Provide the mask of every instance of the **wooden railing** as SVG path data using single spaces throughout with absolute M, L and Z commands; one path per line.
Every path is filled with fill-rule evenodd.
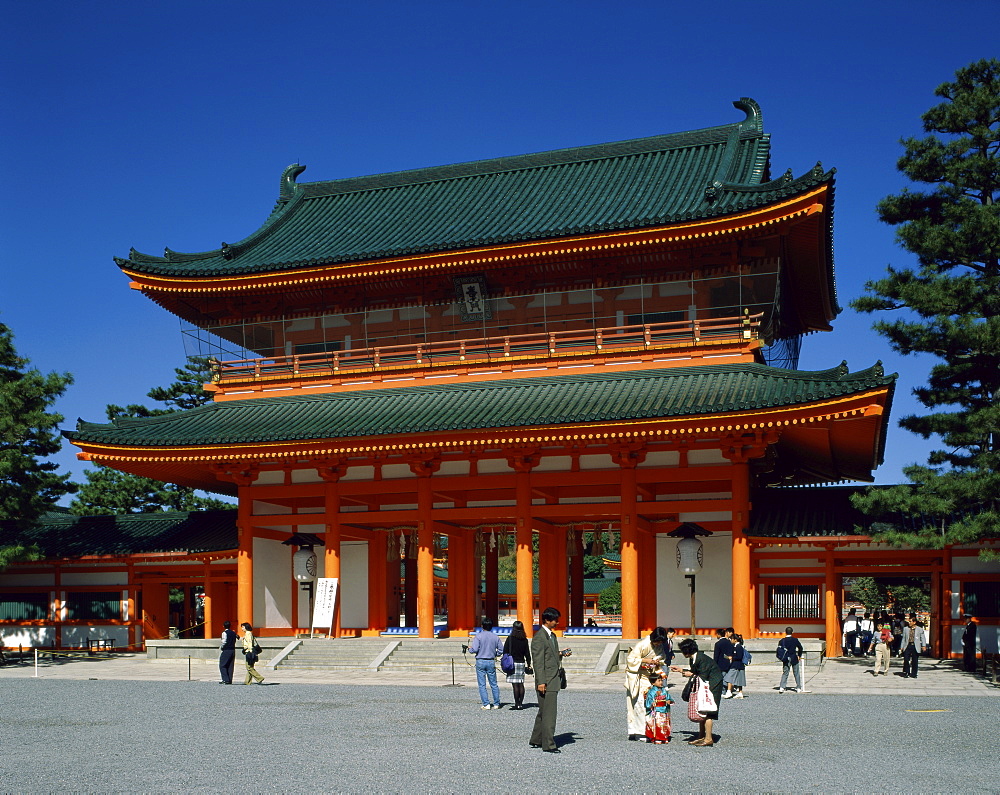
M 501 362 L 513 358 L 548 358 L 561 355 L 598 354 L 622 349 L 639 350 L 662 346 L 745 343 L 758 337 L 761 317 L 761 313 L 737 317 L 714 318 L 551 332 L 373 347 L 265 358 L 216 361 L 214 381 L 218 383 L 241 382 L 258 379 L 374 371 L 384 368 L 397 368 Z

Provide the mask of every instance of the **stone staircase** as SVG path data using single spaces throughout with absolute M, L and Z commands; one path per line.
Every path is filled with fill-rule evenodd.
M 305 639 L 286 657 L 278 663 L 278 669 L 304 669 L 337 671 L 348 670 L 366 670 L 391 642 L 390 638 L 347 638 L 334 640 L 326 639 Z
M 408 638 L 378 637 L 380 638 L 303 639 L 291 653 L 278 662 L 277 668 L 339 671 L 368 670 L 390 645 L 396 644 L 395 648 L 379 667 L 378 671 L 449 673 L 454 665 L 456 672 L 474 666 L 474 659 L 471 654 L 462 654 L 462 646 L 471 644 L 471 638 L 454 638 L 427 640 Z M 559 644 L 563 648 L 571 648 L 574 653 L 563 661 L 568 676 L 593 675 L 608 643 L 618 643 L 614 640 L 599 638 L 566 638 Z
M 462 654 L 462 646 L 471 644 L 471 638 L 455 638 L 427 640 L 406 638 L 400 641 L 399 645 L 380 667 L 379 671 L 420 672 L 430 672 L 441 673 L 450 672 L 454 659 L 455 670 L 459 671 L 463 667 L 475 664 L 471 654 Z

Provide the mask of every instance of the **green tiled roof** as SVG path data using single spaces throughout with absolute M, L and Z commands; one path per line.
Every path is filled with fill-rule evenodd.
M 95 516 L 77 516 L 66 514 L 46 514 L 38 525 L 17 535 L 15 543 L 37 544 L 46 558 L 73 558 L 90 555 L 120 555 L 182 551 L 198 553 L 235 550 L 238 545 L 235 509 L 197 512 L 172 512 Z M 14 532 L 1 522 L 0 528 Z
M 187 254 L 166 250 L 162 258 L 131 251 L 127 259 L 115 258 L 122 268 L 152 275 L 183 277 L 211 277 L 281 271 L 326 264 L 345 263 L 514 242 L 551 239 L 588 233 L 642 228 L 727 215 L 792 197 L 833 178 L 819 166 L 796 180 L 789 174 L 769 183 L 769 137 L 763 130 L 759 105 L 746 97 L 734 104 L 748 115 L 742 122 L 675 134 L 445 166 L 314 183 L 295 183 L 304 166 L 290 166 L 282 176 L 277 206 L 261 228 L 242 241 L 210 252 Z
M 811 373 L 746 363 L 643 371 L 502 380 L 477 383 L 390 388 L 344 393 L 225 401 L 167 415 L 141 419 L 121 418 L 110 424 L 80 422 L 76 430 L 63 432 L 72 442 L 151 447 L 259 443 L 365 437 L 461 430 L 518 428 L 542 425 L 675 417 L 796 405 L 892 385 L 896 376 L 884 376 L 880 363 L 858 373 L 849 373 L 846 366 Z

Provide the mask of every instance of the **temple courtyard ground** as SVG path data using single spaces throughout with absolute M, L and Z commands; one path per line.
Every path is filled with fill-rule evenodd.
M 692 727 L 679 696 L 673 714 L 674 742 L 664 747 L 626 741 L 621 677 L 577 677 L 560 696 L 557 738 L 562 754 L 545 754 L 526 745 L 536 711 L 530 694 L 524 711 L 480 711 L 473 670 L 459 670 L 455 688 L 448 674 L 397 675 L 263 670 L 265 685 L 219 687 L 213 666 L 185 663 L 149 663 L 138 654 L 107 660 L 65 660 L 38 666 L 8 665 L 0 669 L 0 791 L 5 792 L 465 792 L 1000 792 L 1000 689 L 948 662 L 924 659 L 919 679 L 871 676 L 866 661 L 834 660 L 809 673 L 806 694 L 778 693 L 774 665 L 751 666 L 746 699 L 723 702 L 713 749 L 685 745 Z M 501 681 L 501 698 L 510 704 L 510 687 Z

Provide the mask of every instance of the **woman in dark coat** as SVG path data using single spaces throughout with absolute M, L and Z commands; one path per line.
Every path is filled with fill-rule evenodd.
M 697 642 L 690 638 L 682 640 L 679 646 L 679 652 L 690 660 L 690 670 L 685 670 L 677 666 L 671 666 L 671 670 L 681 674 L 685 677 L 697 676 L 702 680 L 707 682 L 717 705 L 721 703 L 723 683 L 723 674 L 712 658 L 698 650 Z M 704 721 L 699 721 L 700 731 L 699 735 L 688 743 L 695 746 L 704 747 L 712 746 L 714 742 L 713 729 L 714 721 L 718 720 L 718 710 L 707 713 L 703 713 Z
M 504 644 L 503 653 L 510 654 L 514 662 L 514 671 L 506 677 L 506 681 L 512 685 L 514 704 L 510 709 L 514 710 L 522 710 L 525 694 L 524 677 L 526 668 L 530 668 L 530 649 L 522 621 L 514 621 L 512 629 Z

